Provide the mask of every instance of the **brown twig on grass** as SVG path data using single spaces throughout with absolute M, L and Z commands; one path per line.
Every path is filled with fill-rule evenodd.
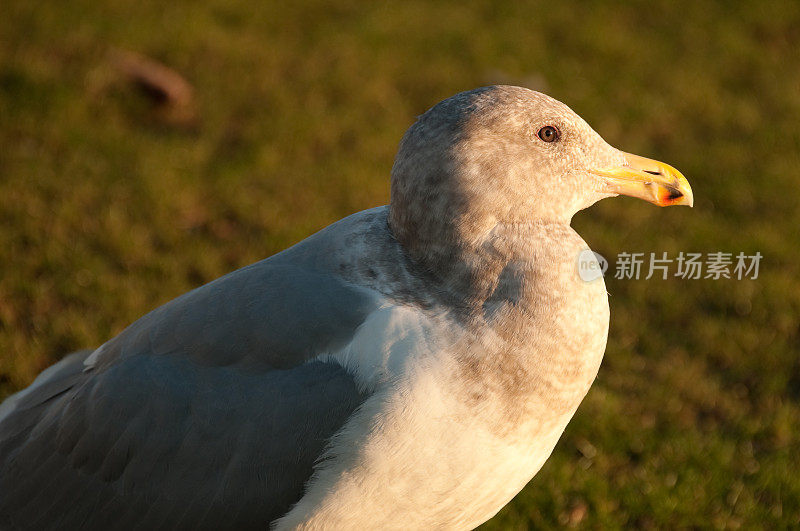
M 138 53 L 113 48 L 110 53 L 111 62 L 125 77 L 143 92 L 152 103 L 159 117 L 166 122 L 176 125 L 190 126 L 195 124 L 197 117 L 194 90 L 190 83 L 174 70 L 155 60 Z

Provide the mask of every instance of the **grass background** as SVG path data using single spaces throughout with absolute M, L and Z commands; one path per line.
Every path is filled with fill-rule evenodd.
M 780 528 L 800 525 L 800 348 L 798 169 L 800 156 L 800 2 L 705 3 L 688 1 L 547 3 L 443 2 L 362 3 L 345 0 L 258 4 L 241 0 L 174 1 L 5 0 L 0 18 L 0 398 L 28 384 L 38 372 L 70 350 L 99 345 L 143 313 L 200 284 L 280 250 L 347 214 L 388 202 L 389 171 L 399 138 L 419 113 L 455 92 L 491 83 L 512 83 L 542 90 L 569 104 L 615 146 L 672 163 L 688 176 L 697 199 L 695 209 L 659 209 L 631 199 L 608 200 L 577 216 L 574 225 L 597 252 L 761 252 L 764 257 L 758 280 L 608 280 L 613 321 L 605 360 L 596 382 L 543 471 L 485 529 L 636 527 Z M 182 73 L 197 90 L 198 121 L 189 128 L 164 123 L 108 63 L 112 47 L 145 53 Z

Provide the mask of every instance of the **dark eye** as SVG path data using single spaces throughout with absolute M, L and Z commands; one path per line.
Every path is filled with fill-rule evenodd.
M 560 134 L 557 128 L 553 126 L 548 125 L 543 127 L 538 131 L 537 135 L 542 141 L 550 143 L 559 140 Z

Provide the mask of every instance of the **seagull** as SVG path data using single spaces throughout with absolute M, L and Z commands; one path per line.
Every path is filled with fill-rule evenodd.
M 669 165 L 616 150 L 565 105 L 541 93 L 513 86 L 488 86 L 453 95 L 422 114 L 403 136 L 391 173 L 391 204 L 350 215 L 282 252 L 199 287 L 146 314 L 97 349 L 72 353 L 40 374 L 32 384 L 0 404 L 0 529 L 472 529 L 492 517 L 524 487 L 544 464 L 596 376 L 606 345 L 610 311 L 602 277 L 586 282 L 578 273 L 577 259 L 589 247 L 569 225 L 574 214 L 601 199 L 623 194 L 661 205 L 693 205 L 692 191 L 684 175 Z

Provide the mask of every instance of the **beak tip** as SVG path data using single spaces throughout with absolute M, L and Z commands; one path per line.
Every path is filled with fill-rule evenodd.
M 653 202 L 660 206 L 675 206 L 684 205 L 689 207 L 693 207 L 693 194 L 687 183 L 684 185 L 677 183 L 673 185 L 667 185 L 657 189 L 656 198 Z
M 693 209 L 694 204 L 694 200 L 691 191 L 687 193 L 685 192 L 681 194 L 681 196 L 671 201 L 666 202 L 663 206 L 669 206 L 673 205 L 680 206 L 686 206 Z
M 683 192 L 683 201 L 681 204 L 688 206 L 689 208 L 693 208 L 694 203 L 693 194 L 691 189 L 686 182 L 686 188 Z

